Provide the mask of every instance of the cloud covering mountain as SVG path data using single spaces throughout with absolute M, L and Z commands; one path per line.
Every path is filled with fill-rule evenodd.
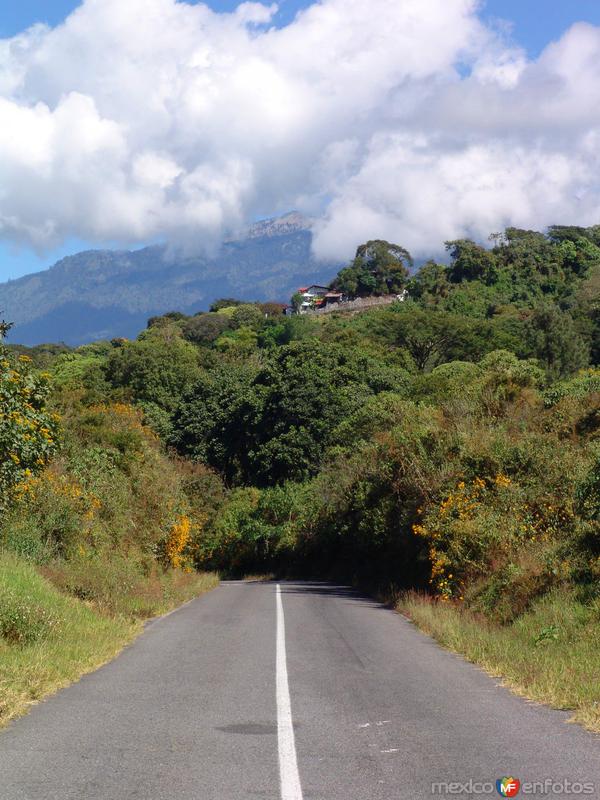
M 419 255 L 445 239 L 466 235 L 480 237 L 511 223 L 538 228 L 555 221 L 591 224 L 600 221 L 600 28 L 577 24 L 533 62 L 479 20 L 476 0 L 324 0 L 307 8 L 288 26 L 278 29 L 271 24 L 276 7 L 247 2 L 228 14 L 173 0 L 87 0 L 56 29 L 38 25 L 0 44 L 0 238 L 44 249 L 73 236 L 93 242 L 168 240 L 191 251 L 237 234 L 251 219 L 296 207 L 316 219 L 313 243 L 319 257 L 346 258 L 360 241 L 378 236 L 399 241 Z
M 50 269 L 0 284 L 1 315 L 15 324 L 8 337 L 11 342 L 32 345 L 51 341 L 77 345 L 91 341 L 123 336 L 133 338 L 144 328 L 149 317 L 174 310 L 191 314 L 208 310 L 210 303 L 218 298 L 233 297 L 247 301 L 270 300 L 287 302 L 300 285 L 330 282 L 341 264 L 314 259 L 311 254 L 311 235 L 307 219 L 295 212 L 279 218 L 266 220 L 252 226 L 240 239 L 227 241 L 210 257 L 168 253 L 164 246 L 156 245 L 133 251 L 95 250 L 82 252 L 62 259 Z

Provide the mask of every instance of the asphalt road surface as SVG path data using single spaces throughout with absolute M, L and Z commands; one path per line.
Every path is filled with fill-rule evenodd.
M 569 715 L 526 702 L 503 689 L 481 671 L 440 648 L 401 617 L 343 587 L 311 583 L 230 583 L 149 625 L 145 633 L 116 660 L 39 705 L 0 734 L 0 799 L 7 800 L 279 800 L 410 800 L 437 797 L 497 797 L 495 779 L 510 775 L 524 783 L 554 781 L 555 786 L 522 786 L 519 796 L 600 798 L 600 738 L 566 722 Z

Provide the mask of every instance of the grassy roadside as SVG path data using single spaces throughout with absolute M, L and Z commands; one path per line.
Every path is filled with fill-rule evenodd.
M 13 555 L 0 553 L 0 727 L 12 719 L 26 712 L 33 703 L 61 688 L 112 659 L 143 630 L 142 617 L 163 613 L 217 585 L 219 579 L 214 575 L 182 574 L 175 580 L 164 582 L 164 590 L 158 593 L 154 585 L 140 607 L 127 609 L 128 613 L 110 613 L 96 604 L 65 594 L 27 562 Z
M 572 720 L 600 733 L 600 603 L 584 605 L 568 594 L 556 592 L 539 601 L 513 623 L 505 626 L 493 624 L 456 605 L 435 601 L 413 593 L 403 596 L 395 607 L 444 646 L 462 655 L 494 676 L 502 678 L 505 685 L 520 695 L 556 708 L 574 711 Z

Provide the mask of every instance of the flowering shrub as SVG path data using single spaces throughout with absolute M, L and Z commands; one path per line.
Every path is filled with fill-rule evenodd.
M 441 600 L 470 600 L 472 605 L 500 618 L 509 619 L 518 607 L 568 573 L 569 564 L 564 559 L 565 544 L 572 540 L 578 525 L 571 497 L 533 491 L 501 473 L 492 478 L 475 478 L 469 482 L 462 481 L 438 504 L 434 504 L 425 511 L 419 508 L 420 518 L 413 526 L 413 534 L 426 540 L 431 567 L 430 586 Z
M 486 504 L 489 495 L 495 488 L 504 489 L 510 486 L 510 480 L 505 475 L 497 475 L 494 488 L 478 476 L 468 484 L 461 480 L 454 491 L 448 494 L 438 506 L 434 506 L 426 515 L 422 522 L 413 524 L 413 533 L 427 540 L 431 565 L 431 574 L 430 583 L 442 600 L 462 596 L 462 588 L 467 572 L 483 568 L 485 557 L 489 544 L 488 526 L 483 526 L 481 517 L 487 509 Z
M 7 515 L 2 538 L 11 549 L 22 555 L 30 556 L 35 560 L 44 561 L 53 556 L 70 556 L 79 548 L 92 545 L 97 538 L 97 516 L 101 506 L 100 500 L 71 474 L 64 471 L 60 462 L 46 469 L 41 475 L 29 478 L 15 488 L 13 511 Z
M 11 497 L 24 489 L 30 479 L 44 469 L 57 449 L 58 417 L 47 412 L 45 408 L 49 387 L 48 374 L 34 375 L 30 367 L 30 359 L 26 356 L 21 356 L 15 361 L 0 352 L 0 510 L 5 510 Z
M 168 565 L 176 569 L 190 569 L 189 556 L 186 551 L 190 544 L 191 534 L 191 522 L 189 517 L 185 515 L 179 515 L 172 527 L 164 544 L 164 553 L 165 559 Z
M 67 407 L 63 417 L 63 440 L 60 454 L 39 474 L 27 473 L 13 486 L 0 531 L 0 544 L 38 563 L 48 565 L 56 559 L 106 557 L 119 551 L 145 566 L 155 564 L 187 570 L 193 562 L 195 541 L 203 518 L 202 499 L 192 509 L 184 487 L 187 477 L 168 461 L 156 436 L 142 421 L 143 415 L 140 410 L 122 403 Z

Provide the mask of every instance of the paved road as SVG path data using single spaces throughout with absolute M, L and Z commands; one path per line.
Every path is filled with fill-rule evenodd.
M 35 708 L 0 734 L 0 800 L 179 800 L 417 800 L 439 796 L 499 796 L 494 794 L 432 794 L 432 783 L 477 781 L 488 784 L 507 774 L 528 781 L 548 779 L 595 782 L 594 798 L 600 797 L 600 739 L 567 722 L 568 715 L 530 704 L 508 693 L 479 670 L 443 650 L 394 613 L 342 587 L 306 583 L 257 584 L 225 583 L 218 589 L 147 627 L 147 631 L 116 660 Z M 545 796 L 578 797 L 586 795 L 554 792 Z

